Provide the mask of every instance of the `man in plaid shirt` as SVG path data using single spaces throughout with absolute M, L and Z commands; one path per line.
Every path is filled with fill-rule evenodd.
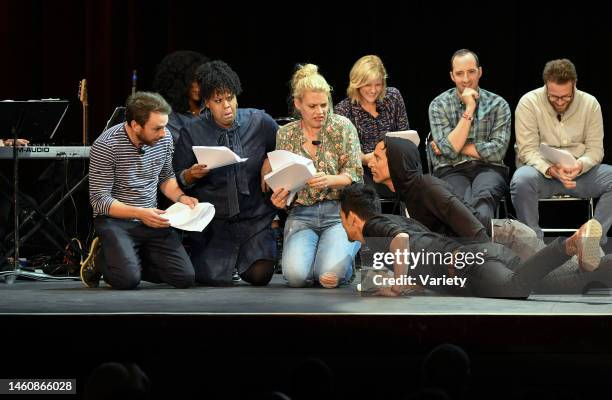
M 466 49 L 460 49 L 452 55 L 450 76 L 456 87 L 442 93 L 433 100 L 429 107 L 429 117 L 431 133 L 433 140 L 427 150 L 433 166 L 433 174 L 449 183 L 455 193 L 479 211 L 483 216 L 494 217 L 497 205 L 508 189 L 507 180 L 508 173 L 503 161 L 509 144 L 511 129 L 511 113 L 508 103 L 501 97 L 491 92 L 479 88 L 479 80 L 482 75 L 482 68 L 475 53 Z

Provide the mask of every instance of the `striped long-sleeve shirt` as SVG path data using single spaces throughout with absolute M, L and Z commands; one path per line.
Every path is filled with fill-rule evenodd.
M 143 145 L 144 153 L 131 143 L 126 133 L 124 123 L 114 126 L 103 132 L 93 144 L 90 153 L 89 182 L 90 201 L 92 205 L 94 217 L 98 215 L 108 215 L 112 203 L 116 200 L 131 206 L 149 208 L 157 206 L 157 189 L 160 184 L 169 179 L 174 178 L 172 167 L 173 143 L 171 134 L 166 130 L 166 135 L 152 146 Z

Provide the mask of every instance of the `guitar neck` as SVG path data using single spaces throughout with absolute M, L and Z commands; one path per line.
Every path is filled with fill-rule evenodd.
M 83 104 L 83 117 L 82 122 L 83 120 L 82 134 L 82 138 L 83 144 L 84 146 L 88 145 L 88 104 L 84 103 Z

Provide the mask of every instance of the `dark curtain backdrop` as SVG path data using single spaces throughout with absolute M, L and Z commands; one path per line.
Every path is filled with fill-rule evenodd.
M 77 97 L 78 81 L 85 77 L 89 82 L 90 139 L 98 136 L 115 106 L 121 105 L 130 91 L 132 70 L 138 70 L 138 89 L 149 89 L 156 64 L 170 51 L 186 49 L 199 51 L 211 58 L 225 60 L 239 73 L 245 91 L 239 99 L 240 106 L 263 108 L 276 118 L 287 114 L 288 82 L 296 63 L 315 62 L 333 87 L 335 102 L 344 97 L 350 68 L 355 60 L 365 54 L 375 53 L 381 56 L 389 72 L 389 84 L 400 89 L 405 99 L 411 126 L 424 137 L 428 131 L 427 106 L 435 96 L 452 85 L 448 75 L 450 55 L 458 48 L 467 47 L 479 53 L 484 72 L 480 86 L 503 96 L 514 109 L 521 95 L 542 84 L 541 74 L 544 63 L 553 58 L 568 57 L 576 64 L 579 76 L 578 87 L 596 96 L 602 105 L 605 127 L 610 126 L 612 115 L 609 64 L 611 30 L 604 3 L 577 2 L 570 7 L 532 2 L 493 2 L 445 3 L 420 1 L 398 6 L 390 2 L 375 2 L 368 8 L 357 3 L 293 2 L 289 6 L 258 3 L 239 6 L 237 2 L 122 0 L 80 1 L 9 0 L 0 2 L 0 38 L 5 56 L 0 64 L 2 83 L 0 98 L 25 99 L 54 97 L 70 99 L 72 105 L 60 132 L 65 142 L 78 142 L 81 137 L 81 107 Z M 510 163 L 514 155 L 510 149 L 507 159 Z M 611 140 L 606 138 L 606 148 L 610 150 Z

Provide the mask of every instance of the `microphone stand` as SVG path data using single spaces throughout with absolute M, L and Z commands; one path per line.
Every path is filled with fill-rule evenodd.
M 19 116 L 16 125 L 12 127 L 13 139 L 13 163 L 14 161 L 13 176 L 14 180 L 13 191 L 14 228 L 14 236 L 13 273 L 6 276 L 4 281 L 8 284 L 13 284 L 20 271 L 19 254 L 19 208 L 18 195 L 19 191 L 18 176 L 18 158 L 17 154 L 18 142 L 17 144 L 18 136 L 18 132 L 21 126 L 25 112 L 25 108 L 19 112 Z

